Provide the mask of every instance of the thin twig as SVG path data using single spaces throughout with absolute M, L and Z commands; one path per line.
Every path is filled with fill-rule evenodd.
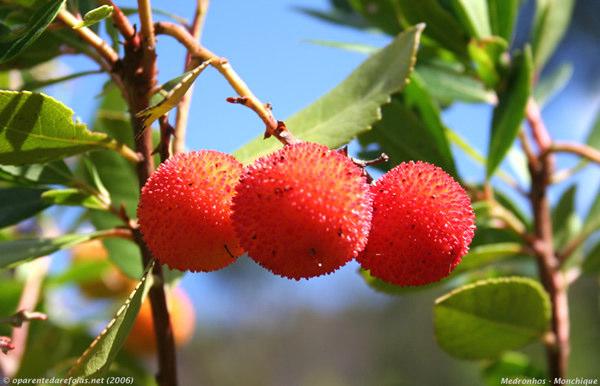
M 167 22 L 160 22 L 155 24 L 155 33 L 172 36 L 191 52 L 195 60 L 202 62 L 215 58 L 211 63 L 225 78 L 239 96 L 246 99 L 245 105 L 254 111 L 266 125 L 265 137 L 274 136 L 284 144 L 293 144 L 299 142 L 287 129 L 282 121 L 277 121 L 268 107 L 257 98 L 246 84 L 235 71 L 226 59 L 219 57 L 199 44 L 189 32 L 186 28 Z
M 575 143 L 557 142 L 553 142 L 550 146 L 541 156 L 545 156 L 551 153 L 555 153 L 559 152 L 570 153 L 577 155 L 595 163 L 600 164 L 600 151 L 597 150 L 589 146 L 582 144 Z
M 22 327 L 23 323 L 29 322 L 33 320 L 47 320 L 47 315 L 41 312 L 29 311 L 23 309 L 12 315 L 4 318 L 0 318 L 0 324 L 9 324 L 15 327 Z
M 566 377 L 570 350 L 569 315 L 569 307 L 567 293 L 568 284 L 560 270 L 560 262 L 554 250 L 551 214 L 547 191 L 554 169 L 554 161 L 552 155 L 543 156 L 551 146 L 552 142 L 536 102 L 531 98 L 526 109 L 527 120 L 532 131 L 532 135 L 540 151 L 537 163 L 529 162 L 529 168 L 531 176 L 531 186 L 530 199 L 534 220 L 534 238 L 530 245 L 536 256 L 542 283 L 550 296 L 552 316 L 551 326 L 552 330 L 552 339 L 546 340 L 549 374 L 551 379 Z
M 173 147 L 173 153 L 176 154 L 185 151 L 185 144 L 186 134 L 189 117 L 189 113 L 194 89 L 194 85 L 192 84 L 185 95 L 183 96 L 178 105 L 175 121 Z M 201 38 L 202 30 L 209 2 L 208 0 L 197 0 L 197 5 L 196 10 L 192 24 L 189 28 L 190 33 L 195 40 L 199 42 Z M 189 71 L 193 69 L 192 53 L 188 50 L 186 54 L 184 67 L 185 71 Z

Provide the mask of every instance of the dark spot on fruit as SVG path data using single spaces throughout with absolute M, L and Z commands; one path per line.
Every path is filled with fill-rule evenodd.
M 310 249 L 309 247 L 309 254 L 314 257 L 314 255 L 315 257 L 317 253 L 316 249 L 311 247 Z

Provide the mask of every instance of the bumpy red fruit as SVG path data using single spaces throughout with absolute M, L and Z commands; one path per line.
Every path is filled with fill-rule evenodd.
M 346 156 L 315 143 L 301 143 L 286 147 L 260 159 L 245 169 L 233 200 L 233 223 L 241 245 L 256 262 L 278 275 L 299 280 L 333 272 L 356 256 L 365 247 L 371 220 L 371 200 L 368 185 L 360 169 Z
M 364 268 L 369 270 L 371 275 L 388 282 L 402 286 L 422 285 L 440 280 L 448 275 L 455 267 L 466 253 L 474 235 L 474 215 L 469 197 L 459 183 L 437 166 L 423 162 L 408 162 L 399 165 L 387 173 L 373 184 L 371 188 L 373 196 L 373 219 L 368 244 L 358 260 Z
M 230 155 L 210 150 L 178 154 L 164 162 L 150 177 L 142 190 L 138 211 L 140 227 L 144 239 L 156 259 L 172 268 L 193 271 L 213 271 L 224 267 L 233 262 L 243 252 L 238 243 L 231 221 L 231 203 L 235 188 L 242 171 L 242 165 Z

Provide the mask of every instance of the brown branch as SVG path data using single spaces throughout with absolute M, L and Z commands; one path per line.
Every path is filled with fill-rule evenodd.
M 583 144 L 573 143 L 557 142 L 553 142 L 548 148 L 542 155 L 545 156 L 549 155 L 551 153 L 555 153 L 559 152 L 570 153 L 577 155 L 595 163 L 600 164 L 600 151 L 597 150 L 589 146 Z
M 125 55 L 119 70 L 121 76 L 129 91 L 127 100 L 129 105 L 134 133 L 136 151 L 143 155 L 143 161 L 137 164 L 138 181 L 141 188 L 152 173 L 154 168 L 152 153 L 153 148 L 152 137 L 152 129 L 144 127 L 143 118 L 137 118 L 136 114 L 149 106 L 151 91 L 156 83 L 156 62 L 155 41 L 150 4 L 149 0 L 139 0 L 138 5 L 141 23 L 141 31 L 136 38 L 124 41 Z M 167 307 L 163 279 L 162 267 L 158 264 L 154 264 L 153 271 L 155 282 L 149 292 L 149 296 L 152 312 L 155 335 L 157 346 L 158 365 L 157 384 L 170 386 L 177 385 L 176 354 L 173 332 Z M 134 239 L 141 251 L 144 266 L 148 265 L 153 258 L 138 229 L 134 228 Z
M 32 267 L 25 281 L 24 287 L 17 308 L 19 310 L 27 311 L 35 309 L 39 300 L 42 284 L 49 267 L 50 262 L 49 258 L 42 258 L 30 263 Z M 29 323 L 21 324 L 21 327 L 13 329 L 10 345 L 13 347 L 10 352 L 6 353 L 6 358 L 0 362 L 0 371 L 7 377 L 13 377 L 17 372 L 19 368 L 26 348 L 29 329 Z
M 175 154 L 183 152 L 185 149 L 185 144 L 186 134 L 189 117 L 189 113 L 194 89 L 193 83 L 179 102 L 176 114 L 174 131 L 173 152 Z M 197 5 L 196 10 L 192 24 L 189 28 L 189 32 L 196 41 L 199 42 L 201 37 L 202 29 L 208 7 L 209 0 L 197 0 Z M 186 54 L 184 67 L 185 71 L 189 71 L 193 69 L 192 53 L 188 50 Z
M 530 199 L 534 220 L 534 239 L 529 243 L 536 256 L 541 280 L 551 300 L 552 321 L 551 322 L 552 338 L 546 340 L 546 348 L 550 378 L 566 378 L 570 350 L 569 321 L 569 307 L 567 295 L 567 288 L 568 284 L 560 270 L 560 262 L 554 251 L 551 214 L 547 192 L 554 169 L 554 161 L 551 155 L 544 156 L 553 143 L 544 123 L 539 108 L 533 99 L 529 100 L 526 111 L 528 123 L 532 131 L 532 135 L 540 150 L 536 162 L 529 161 L 529 168 L 531 176 L 531 186 Z
M 78 35 L 92 47 L 95 49 L 98 54 L 104 58 L 108 64 L 113 65 L 118 59 L 118 55 L 107 42 L 98 36 L 97 34 L 87 27 L 83 27 L 75 30 Z M 64 9 L 58 13 L 58 19 L 70 27 L 76 26 L 81 21 L 68 11 Z
M 23 323 L 29 322 L 33 320 L 47 320 L 47 315 L 41 312 L 29 311 L 23 309 L 9 317 L 4 318 L 0 318 L 0 324 L 5 323 L 12 325 L 14 327 L 22 327 Z
M 265 137 L 274 136 L 284 144 L 292 144 L 300 142 L 287 129 L 282 121 L 277 121 L 268 107 L 264 104 L 255 96 L 247 85 L 235 71 L 226 59 L 219 57 L 199 44 L 189 32 L 188 30 L 181 26 L 167 22 L 160 22 L 155 24 L 155 30 L 156 34 L 163 34 L 171 36 L 180 42 L 192 55 L 195 60 L 201 62 L 216 58 L 219 59 L 211 61 L 211 65 L 221 73 L 240 97 L 245 98 L 247 102 L 243 104 L 253 110 L 260 118 L 266 126 Z
M 100 0 L 99 3 L 104 5 L 113 6 L 113 11 L 111 17 L 115 26 L 120 32 L 123 37 L 127 40 L 133 39 L 136 35 L 136 32 L 134 28 L 127 17 L 117 5 L 111 0 Z

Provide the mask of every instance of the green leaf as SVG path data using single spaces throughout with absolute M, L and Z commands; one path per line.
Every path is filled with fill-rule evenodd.
M 392 284 L 377 278 L 371 275 L 369 271 L 359 267 L 358 273 L 364 281 L 370 288 L 374 290 L 388 295 L 399 296 L 408 294 L 419 291 L 425 290 L 436 287 L 445 282 L 446 280 L 439 281 L 431 283 L 426 285 L 418 286 L 405 287 Z
M 15 224 L 32 216 L 45 209 L 51 205 L 42 199 L 42 195 L 45 190 L 41 189 L 21 187 L 14 187 L 10 188 L 0 189 L 0 228 Z
M 436 164 L 455 177 L 458 178 L 450 146 L 445 134 L 446 129 L 441 120 L 440 110 L 428 94 L 423 82 L 415 72 L 401 97 L 395 97 L 391 104 L 382 107 L 383 118 L 375 124 L 372 130 L 358 137 L 363 149 L 361 156 L 367 158 L 376 156 L 376 152 L 385 152 L 390 158 L 390 167 L 409 160 L 421 160 Z M 377 149 L 372 148 L 371 144 L 377 144 Z
M 487 386 L 496 386 L 504 384 L 503 379 L 508 378 L 512 380 L 520 380 L 533 379 L 538 380 L 545 379 L 546 375 L 543 371 L 531 364 L 530 360 L 526 355 L 516 352 L 506 352 L 499 358 L 485 367 L 483 370 L 483 377 Z M 523 381 L 518 384 L 536 384 Z
M 590 234 L 599 229 L 600 229 L 600 187 L 597 192 L 589 210 L 585 218 L 582 229 L 582 233 L 586 234 Z
M 112 201 L 117 208 L 123 205 L 129 217 L 135 218 L 139 192 L 136 172 L 132 164 L 128 162 L 114 152 L 91 152 L 88 157 L 95 168 L 87 168 L 87 176 L 90 183 L 94 183 L 96 173 L 97 179 L 102 181 Z M 107 133 L 127 145 L 133 146 L 134 141 L 133 132 L 127 112 L 127 106 L 116 87 L 112 84 L 107 90 L 99 106 L 94 124 L 94 131 Z M 110 259 L 127 275 L 132 278 L 139 278 L 143 271 L 141 255 L 138 246 L 129 240 L 113 238 L 102 240 L 108 251 Z M 122 221 L 110 213 L 103 211 L 90 211 L 91 223 L 99 230 L 113 228 L 122 224 Z
M 536 0 L 536 11 L 534 20 L 531 40 L 534 63 L 534 68 L 539 73 L 553 53 L 566 32 L 570 22 L 575 2 L 574 0 Z
M 68 185 L 74 177 L 69 169 L 63 160 L 58 160 L 45 164 L 34 164 L 21 166 L 7 165 L 0 165 L 0 180 L 26 185 L 44 185 L 53 184 Z
M 49 204 L 53 205 L 76 206 L 80 206 L 92 209 L 105 210 L 107 205 L 100 200 L 99 198 L 74 188 L 62 189 L 48 190 L 41 195 L 42 199 Z
M 510 42 L 513 34 L 513 30 L 518 13 L 520 4 L 520 0 L 487 0 L 491 28 L 493 35 L 499 36 L 503 38 L 508 42 Z
M 30 91 L 42 88 L 61 83 L 89 75 L 102 74 L 105 72 L 102 70 L 91 70 L 89 71 L 84 71 L 75 73 L 60 77 L 49 79 L 40 80 L 36 79 L 26 82 L 21 86 L 21 90 L 28 90 Z
M 437 42 L 443 47 L 453 52 L 462 57 L 466 57 L 466 46 L 468 42 L 468 33 L 456 19 L 453 14 L 440 4 L 439 0 L 396 0 L 395 5 L 397 9 L 397 15 L 408 25 L 420 23 L 425 23 L 427 27 L 424 34 Z
M 434 311 L 434 324 L 436 337 L 440 346 L 451 355 L 465 359 L 480 359 L 497 357 L 503 352 L 521 347 L 544 335 L 548 329 L 550 318 L 550 304 L 549 297 L 538 282 L 527 278 L 512 277 L 484 280 L 461 287 L 436 300 Z
M 393 3 L 388 0 L 348 0 L 353 9 L 373 25 L 388 34 L 394 36 L 403 30 L 396 16 L 396 10 Z
M 365 19 L 356 13 L 335 9 L 327 12 L 303 6 L 293 6 L 294 10 L 317 19 L 334 24 L 344 26 L 360 29 L 368 29 L 372 27 Z
M 73 27 L 73 29 L 77 29 L 91 26 L 98 23 L 103 20 L 111 16 L 113 11 L 113 6 L 103 5 L 91 10 L 85 14 L 82 21 Z
M 452 0 L 452 4 L 456 12 L 463 24 L 473 37 L 480 38 L 486 37 L 491 35 L 491 28 L 490 24 L 487 0 Z
M 502 66 L 502 56 L 508 48 L 507 42 L 503 39 L 495 36 L 492 36 L 487 38 L 478 40 L 474 39 L 469 43 L 468 48 L 469 54 L 474 64 L 478 75 L 487 87 L 495 88 L 502 76 L 503 69 Z
M 59 286 L 67 283 L 76 284 L 81 284 L 94 282 L 102 279 L 103 274 L 111 267 L 111 263 L 105 259 L 99 260 L 79 261 L 72 265 L 65 271 L 53 276 L 48 277 L 46 284 L 50 286 Z
M 53 98 L 43 94 L 27 92 L 0 91 L 0 163 L 18 165 L 33 163 L 42 163 L 57 159 L 63 158 L 97 148 L 117 149 L 120 145 L 105 134 L 89 132 L 83 123 L 72 121 L 73 111 Z
M 463 272 L 468 270 L 481 268 L 481 267 L 523 254 L 523 248 L 521 244 L 512 242 L 506 242 L 502 243 L 488 244 L 472 247 L 468 254 L 464 256 L 460 264 L 456 268 L 456 272 Z
M 552 211 L 552 220 L 554 240 L 554 246 L 557 248 L 563 247 L 565 244 L 581 227 L 577 214 L 575 212 L 576 185 L 573 185 L 564 191 L 562 195 Z
M 584 261 L 582 266 L 583 272 L 590 274 L 596 274 L 600 273 L 600 242 L 597 242 L 595 246 L 593 246 L 587 254 Z
M 89 240 L 93 238 L 95 233 L 85 235 L 71 234 L 53 238 L 23 239 L 0 242 L 0 268 L 9 268 L 36 258 L 49 255 L 59 250 L 71 247 L 75 245 Z
M 290 117 L 286 122 L 287 126 L 295 135 L 304 140 L 318 142 L 333 148 L 346 143 L 358 134 L 371 128 L 373 124 L 381 118 L 381 106 L 389 102 L 392 94 L 400 92 L 404 87 L 413 66 L 420 36 L 423 26 L 417 26 L 397 36 L 393 42 L 373 55 L 359 66 L 348 78 L 328 93 L 306 108 Z M 242 162 L 249 162 L 262 155 L 267 154 L 277 149 L 279 145 L 275 138 L 265 141 L 261 137 L 253 140 L 235 152 L 235 156 Z
M 108 371 L 111 364 L 120 350 L 132 327 L 143 301 L 152 285 L 153 278 L 152 273 L 152 268 L 155 263 L 150 263 L 136 288 L 132 292 L 129 297 L 116 313 L 114 317 L 108 324 L 106 328 L 101 332 L 77 361 L 73 368 L 68 373 L 68 377 L 82 377 L 87 379 L 100 377 Z
M 571 78 L 573 73 L 573 66 L 569 63 L 564 63 L 547 76 L 544 76 L 537 84 L 534 91 L 534 96 L 539 106 L 541 107 L 563 90 Z
M 0 63 L 4 63 L 13 58 L 39 38 L 39 37 L 54 19 L 65 2 L 64 0 L 48 0 L 38 6 L 36 10 L 31 15 L 25 26 L 12 31 L 8 34 L 4 34 L 0 40 Z
M 327 40 L 317 40 L 311 39 L 306 42 L 313 44 L 327 47 L 331 47 L 341 49 L 347 51 L 355 52 L 365 54 L 372 54 L 376 52 L 379 48 L 373 46 L 359 43 L 351 43 L 335 41 Z
M 531 92 L 532 72 L 532 66 L 531 51 L 526 47 L 524 53 L 515 58 L 507 83 L 504 89 L 499 92 L 499 102 L 493 113 L 492 128 L 488 152 L 488 158 L 486 174 L 488 178 L 492 176 L 511 147 L 517 135 L 524 117 L 526 105 Z
M 591 129 L 586 139 L 586 144 L 596 149 L 600 149 L 600 111 L 598 111 L 597 116 L 596 114 L 594 125 Z
M 424 64 L 416 66 L 416 71 L 426 84 L 428 92 L 435 98 L 445 103 L 449 103 L 455 100 L 472 103 L 487 103 L 491 104 L 496 101 L 496 97 L 494 93 L 486 90 L 483 84 L 476 79 L 463 73 L 453 69 L 433 64 Z

